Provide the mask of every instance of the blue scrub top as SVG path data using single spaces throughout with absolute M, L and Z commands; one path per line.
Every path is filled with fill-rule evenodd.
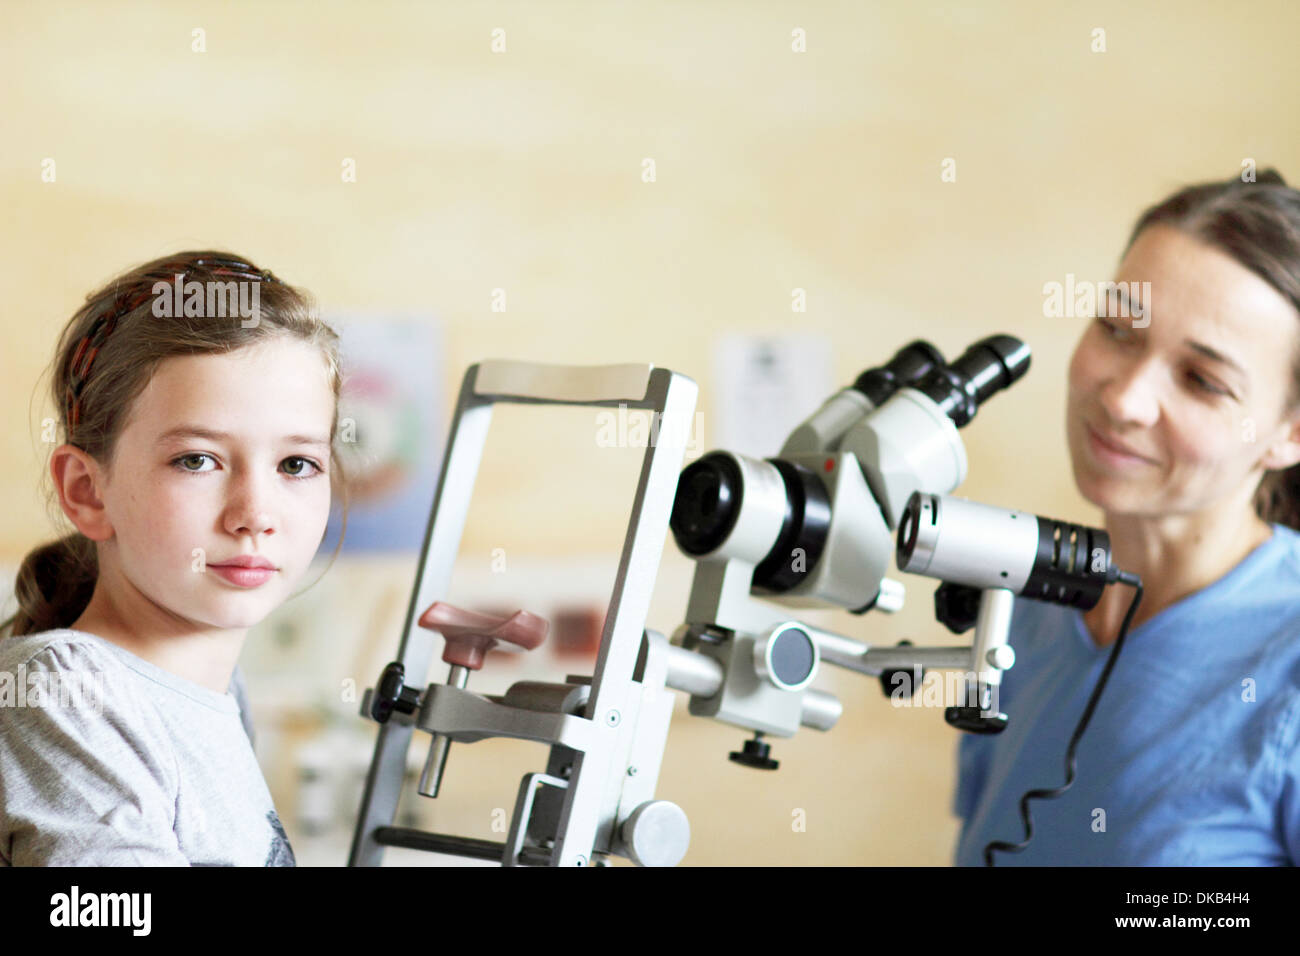
M 1058 798 L 1029 801 L 1035 836 L 1023 852 L 994 852 L 995 866 L 1083 866 L 1294 865 L 1300 861 L 1300 532 L 1275 522 L 1273 535 L 1216 582 L 1168 607 L 1130 631 L 1076 753 L 1074 786 Z M 964 821 L 953 861 L 958 865 L 984 866 L 983 847 L 994 839 L 1018 844 L 1025 838 L 1018 802 L 1025 791 L 1064 784 L 1066 747 L 1113 646 L 1099 649 L 1086 629 L 1080 610 L 1017 598 L 1009 635 L 1017 661 L 1004 675 L 998 705 L 1010 722 L 998 735 L 959 734 L 959 778 L 952 809 Z M 1114 584 L 1130 599 L 1133 589 Z

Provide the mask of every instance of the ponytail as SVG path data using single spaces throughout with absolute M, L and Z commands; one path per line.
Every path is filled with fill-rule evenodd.
M 1266 473 L 1260 483 L 1254 499 L 1254 507 L 1258 516 L 1268 524 L 1279 523 L 1300 531 L 1300 463 L 1287 469 Z
M 20 609 L 0 625 L 0 636 L 17 636 L 68 627 L 81 616 L 92 596 L 97 578 L 97 553 L 94 543 L 79 532 L 74 532 L 31 551 L 22 563 L 16 579 L 15 594 Z

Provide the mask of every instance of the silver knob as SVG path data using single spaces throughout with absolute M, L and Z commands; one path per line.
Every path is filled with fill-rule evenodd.
M 1013 648 L 1008 645 L 999 645 L 988 650 L 985 656 L 987 662 L 991 667 L 1003 670 L 1011 668 L 1015 661 L 1015 654 Z
M 905 587 L 901 582 L 887 578 L 882 578 L 878 598 L 872 610 L 887 613 L 896 613 L 903 608 L 905 601 Z
M 674 866 L 680 862 L 689 846 L 690 834 L 689 822 L 684 811 L 674 803 L 664 800 L 652 800 L 639 805 L 621 826 L 621 834 L 630 858 L 639 866 L 653 867 Z
M 753 647 L 753 660 L 756 673 L 783 691 L 800 691 L 809 685 L 816 675 L 820 659 L 820 653 L 816 643 L 804 628 L 795 622 L 784 622 L 772 627 L 756 638 Z

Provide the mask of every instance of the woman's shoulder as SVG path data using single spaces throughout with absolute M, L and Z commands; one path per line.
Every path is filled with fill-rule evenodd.
M 1268 637 L 1262 649 L 1268 656 L 1287 655 L 1300 667 L 1300 531 L 1281 524 L 1274 524 L 1275 536 L 1270 540 L 1272 561 L 1261 561 L 1257 574 L 1248 577 L 1241 588 L 1232 592 L 1230 596 L 1240 611 L 1248 611 L 1258 625 L 1258 632 Z
M 1270 542 L 1277 557 L 1276 570 L 1286 575 L 1296 587 L 1300 589 L 1300 531 L 1280 523 L 1273 523 L 1274 535 Z

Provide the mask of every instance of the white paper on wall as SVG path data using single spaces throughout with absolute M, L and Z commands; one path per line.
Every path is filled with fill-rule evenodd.
M 718 338 L 714 351 L 713 437 L 708 446 L 760 458 L 775 456 L 791 431 L 829 398 L 835 388 L 830 337 L 812 332 L 775 336 L 731 334 Z

